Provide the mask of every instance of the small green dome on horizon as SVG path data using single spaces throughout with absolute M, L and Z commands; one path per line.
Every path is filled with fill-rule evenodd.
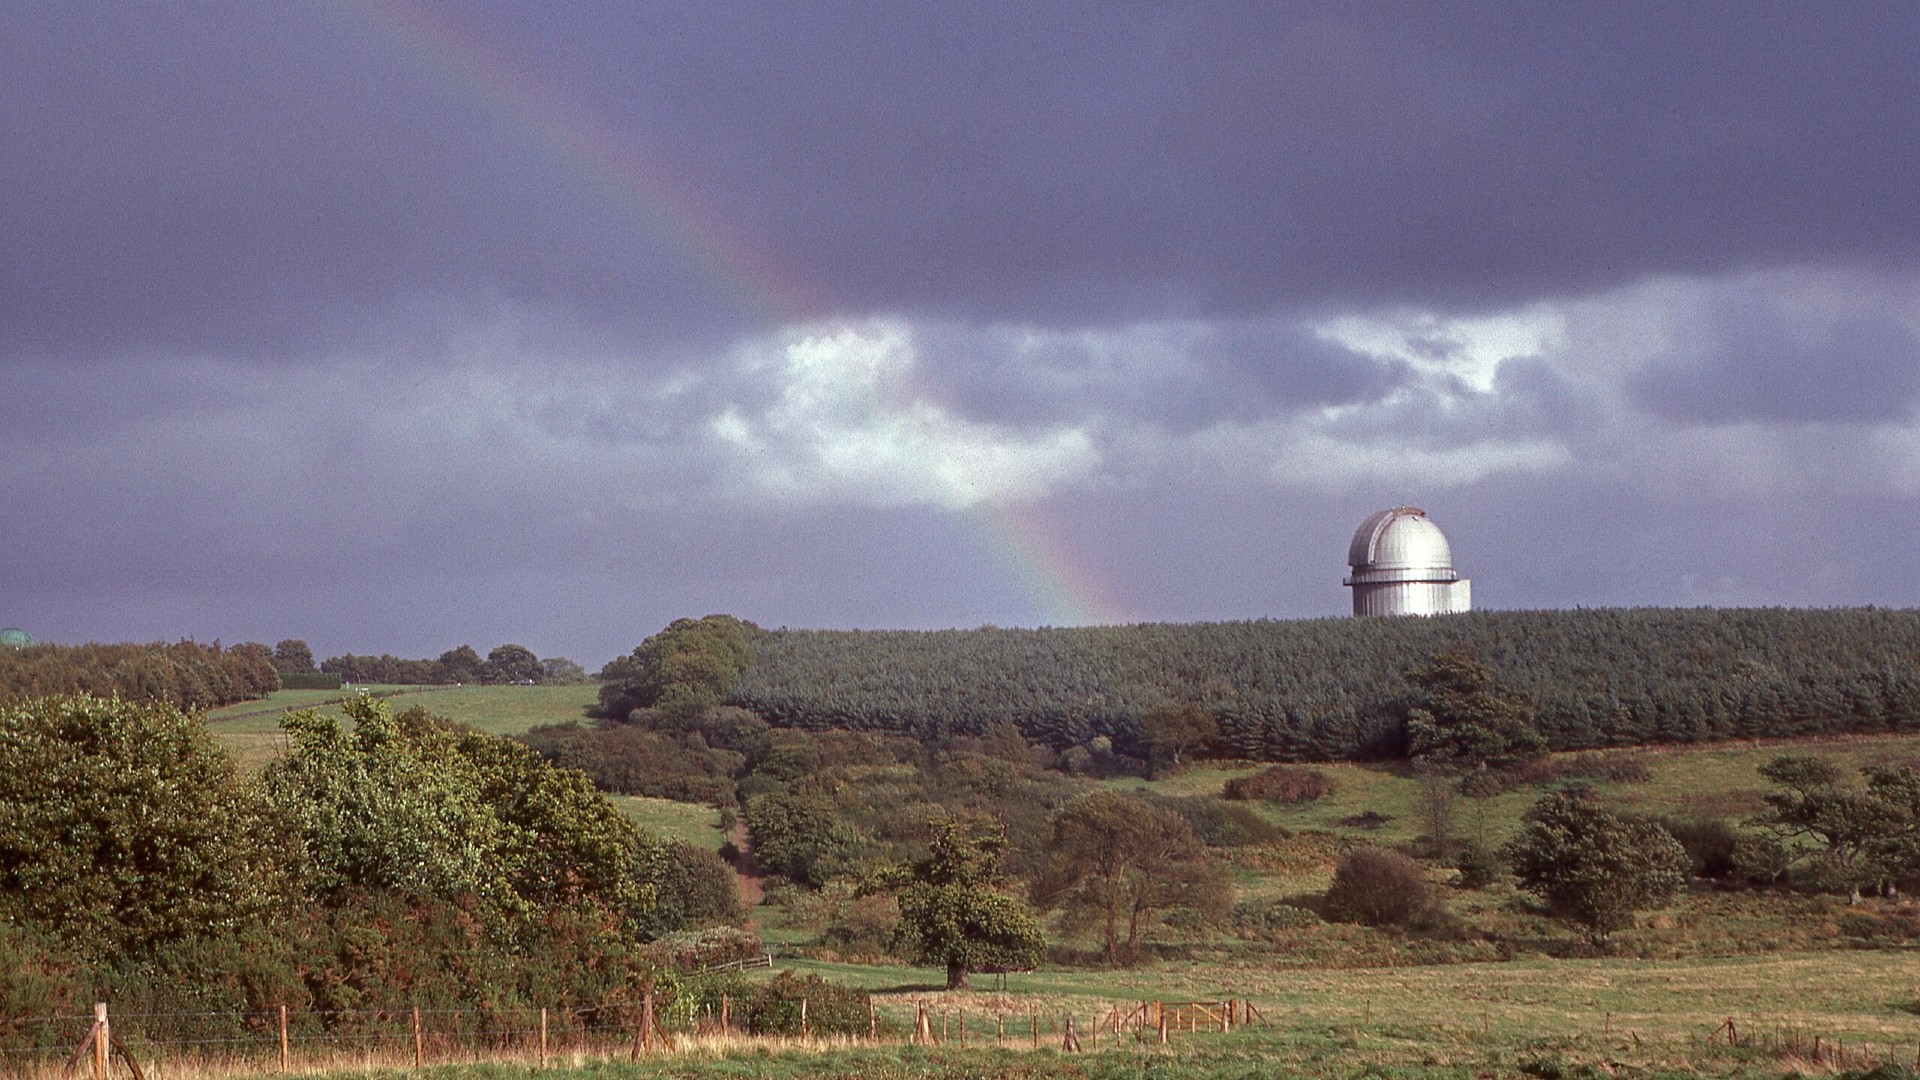
M 14 627 L 10 627 L 0 631 L 0 647 L 17 648 L 25 648 L 35 644 L 35 639 L 24 630 Z

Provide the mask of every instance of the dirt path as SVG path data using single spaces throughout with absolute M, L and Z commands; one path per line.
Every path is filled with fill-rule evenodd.
M 753 856 L 745 824 L 737 821 L 729 838 L 739 853 L 735 863 L 742 903 L 746 911 L 748 930 L 758 931 L 757 909 L 764 897 L 764 874 Z

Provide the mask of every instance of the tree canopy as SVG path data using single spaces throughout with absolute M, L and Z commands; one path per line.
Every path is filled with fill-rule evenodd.
M 1099 928 L 1105 959 L 1110 963 L 1132 961 L 1160 918 L 1173 909 L 1191 910 L 1204 916 L 1217 916 L 1232 904 L 1227 869 L 1210 857 L 1187 819 L 1152 802 L 1111 791 L 1098 791 L 1073 799 L 1054 816 L 1045 862 L 1033 886 L 1034 902 L 1044 909 L 1059 909 L 1069 930 Z
M 1692 862 L 1681 844 L 1654 822 L 1616 814 L 1575 793 L 1561 792 L 1542 799 L 1525 814 L 1523 831 L 1504 850 L 1520 885 L 1546 902 L 1551 909 L 1582 924 L 1595 944 L 1605 944 L 1613 933 L 1630 925 L 1635 912 L 1669 901 L 1685 883 Z
M 900 916 L 894 947 L 912 962 L 940 965 L 946 968 L 948 989 L 967 988 L 969 971 L 986 967 L 1023 968 L 1034 966 L 1045 948 L 1039 925 L 1023 902 L 1004 888 L 999 868 L 1005 836 L 996 828 L 948 817 L 932 821 L 928 855 L 894 872 Z

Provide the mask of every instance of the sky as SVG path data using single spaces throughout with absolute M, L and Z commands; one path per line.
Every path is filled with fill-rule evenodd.
M 54 642 L 307 639 L 316 651 L 423 655 L 510 642 L 596 667 L 678 617 L 724 611 L 769 627 L 939 628 L 1340 616 L 1347 540 L 1372 510 L 1417 504 L 1447 533 L 1478 607 L 1920 605 L 1920 7 L 1910 3 L 813 3 L 307 0 L 93 4 L 0 0 L 0 621 Z

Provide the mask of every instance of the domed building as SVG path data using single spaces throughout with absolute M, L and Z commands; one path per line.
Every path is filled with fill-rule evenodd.
M 19 649 L 31 646 L 35 644 L 34 638 L 22 629 L 10 627 L 5 629 L 0 629 L 0 647 Z
M 1348 560 L 1352 573 L 1342 583 L 1353 589 L 1353 615 L 1437 615 L 1470 611 L 1470 580 L 1460 577 L 1453 568 L 1450 546 L 1441 530 L 1428 519 L 1424 510 L 1414 507 L 1399 507 L 1373 513 L 1359 526 L 1350 545 Z

